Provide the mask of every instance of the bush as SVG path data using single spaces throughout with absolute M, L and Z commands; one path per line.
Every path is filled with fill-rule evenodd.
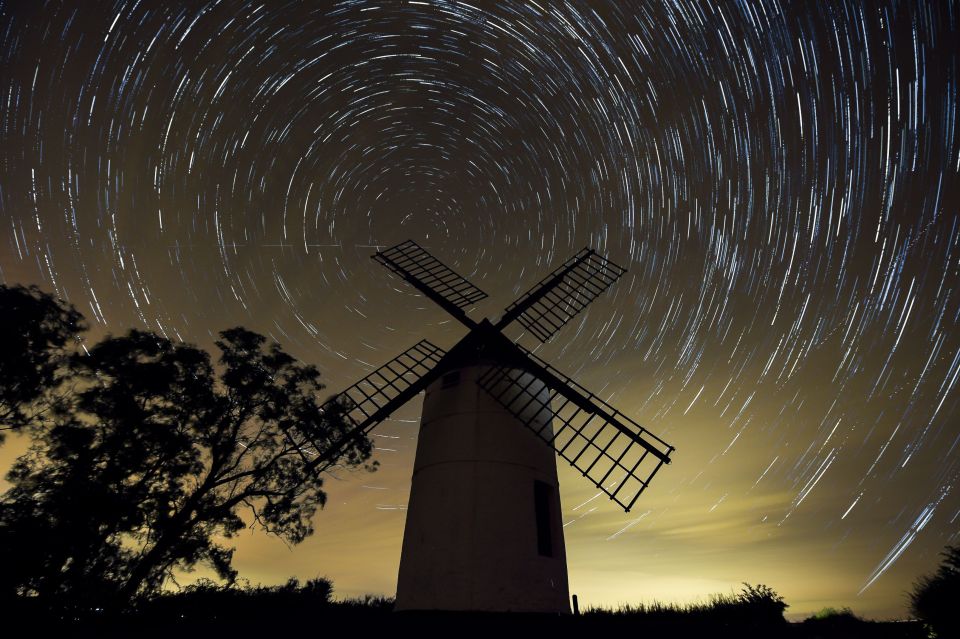
M 244 619 L 262 616 L 290 616 L 316 613 L 318 609 L 329 607 L 332 599 L 333 587 L 331 580 L 323 578 L 312 579 L 301 585 L 297 579 L 291 578 L 284 585 L 268 586 L 240 586 L 236 584 L 221 585 L 205 578 L 174 593 L 163 593 L 142 604 L 140 612 L 148 616 L 161 619 L 207 620 Z
M 806 622 L 822 622 L 853 621 L 862 621 L 859 617 L 858 618 L 848 606 L 838 610 L 832 607 L 826 607 L 804 620 Z
M 394 607 L 395 599 L 381 595 L 366 594 L 361 597 L 348 598 L 334 604 L 339 608 L 345 610 L 353 610 L 380 613 L 385 613 L 392 612 Z
M 922 621 L 935 637 L 960 637 L 960 618 L 957 614 L 957 605 L 960 600 L 960 546 L 948 546 L 941 555 L 945 558 L 934 574 L 924 576 L 914 583 L 914 588 L 910 595 L 910 609 L 912 614 Z
M 671 627 L 675 629 L 679 623 L 685 627 L 707 627 L 712 629 L 725 628 L 729 630 L 768 628 L 786 623 L 782 613 L 788 606 L 780 595 L 770 587 L 762 584 L 755 586 L 746 583 L 739 594 L 720 594 L 712 596 L 708 602 L 683 605 L 659 603 L 633 605 L 623 604 L 614 609 L 590 608 L 585 611 L 585 616 L 610 619 L 625 618 L 656 627 Z
M 782 613 L 788 606 L 784 601 L 783 597 L 770 587 L 763 584 L 754 586 L 744 582 L 741 592 L 733 596 L 719 596 L 715 598 L 710 607 L 710 615 L 723 623 L 741 626 L 765 626 L 786 623 Z

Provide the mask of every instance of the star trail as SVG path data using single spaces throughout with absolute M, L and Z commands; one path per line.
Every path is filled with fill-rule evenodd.
M 912 580 L 935 567 L 942 547 L 960 539 L 960 330 L 960 178 L 958 12 L 957 2 L 595 2 L 499 1 L 200 2 L 0 0 L 0 280 L 38 285 L 74 303 L 92 324 L 91 339 L 137 326 L 208 347 L 217 331 L 237 324 L 270 335 L 302 360 L 317 364 L 331 393 L 341 390 L 424 337 L 447 349 L 463 335 L 455 321 L 368 258 L 377 250 L 411 238 L 492 295 L 472 315 L 493 316 L 568 257 L 587 245 L 629 269 L 622 279 L 545 346 L 515 330 L 512 336 L 678 449 L 630 514 L 622 512 L 568 468 L 559 467 L 572 592 L 588 604 L 692 599 L 762 581 L 784 595 L 795 615 L 839 605 L 878 619 L 903 615 Z M 331 501 L 317 517 L 315 537 L 292 549 L 259 533 L 241 537 L 235 563 L 243 576 L 269 583 L 327 574 L 342 594 L 393 593 L 420 413 L 418 401 L 374 431 L 381 468 L 375 475 L 336 473 L 327 483 Z M 22 441 L 0 448 L 5 469 Z

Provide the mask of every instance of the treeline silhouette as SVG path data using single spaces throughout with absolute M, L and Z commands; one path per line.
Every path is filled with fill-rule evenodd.
M 858 617 L 849 609 L 826 608 L 798 623 L 787 623 L 783 615 L 787 605 L 781 596 L 768 586 L 743 584 L 743 590 L 737 594 L 711 596 L 706 602 L 687 604 L 622 605 L 612 609 L 588 609 L 583 617 L 593 620 L 592 629 L 614 632 L 620 631 L 656 635 L 716 637 L 757 637 L 809 639 L 926 639 L 930 636 L 921 624 L 916 622 L 869 621 Z
M 921 623 L 866 622 L 849 612 L 827 609 L 801 623 L 788 624 L 782 615 L 786 606 L 779 594 L 764 585 L 754 587 L 746 584 L 739 594 L 715 595 L 705 603 L 685 605 L 654 604 L 645 606 L 622 606 L 613 609 L 591 608 L 579 616 L 506 613 L 392 612 L 393 600 L 374 596 L 334 601 L 332 582 L 322 577 L 302 584 L 293 579 L 279 586 L 252 586 L 239 579 L 232 584 L 218 584 L 206 579 L 175 592 L 165 591 L 120 611 L 82 607 L 59 611 L 56 617 L 44 616 L 43 610 L 20 609 L 20 619 L 29 619 L 34 629 L 45 633 L 97 637 L 139 637 L 200 636 L 241 633 L 248 635 L 313 631 L 320 629 L 353 629 L 366 635 L 392 632 L 404 636 L 453 634 L 457 636 L 488 636 L 492 633 L 529 634 L 533 636 L 623 636 L 651 636 L 822 639 L 919 639 L 929 636 Z

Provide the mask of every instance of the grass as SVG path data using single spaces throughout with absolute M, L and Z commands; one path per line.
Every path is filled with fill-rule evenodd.
M 782 614 L 788 606 L 776 592 L 765 586 L 745 586 L 739 594 L 710 596 L 706 601 L 687 604 L 654 603 L 646 604 L 621 604 L 612 608 L 589 607 L 579 616 L 506 613 L 392 612 L 393 599 L 372 595 L 339 601 L 334 599 L 332 583 L 322 578 L 301 584 L 294 579 L 281 586 L 226 587 L 207 582 L 143 602 L 134 609 L 118 612 L 99 610 L 46 612 L 26 600 L 14 614 L 44 636 L 97 637 L 152 637 L 265 636 L 303 632 L 311 635 L 343 631 L 364 635 L 386 633 L 420 636 L 452 634 L 498 638 L 492 633 L 603 639 L 614 636 L 683 636 L 719 639 L 723 637 L 809 639 L 920 639 L 926 637 L 920 624 L 868 622 L 858 618 L 848 609 L 825 609 L 801 623 L 787 623 Z

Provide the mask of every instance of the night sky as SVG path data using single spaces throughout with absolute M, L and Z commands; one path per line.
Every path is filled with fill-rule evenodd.
M 564 465 L 559 468 L 571 586 L 583 604 L 690 600 L 739 590 L 741 582 L 769 584 L 801 615 L 832 605 L 880 619 L 904 614 L 912 580 L 937 566 L 940 550 L 960 538 L 960 303 L 958 2 L 926 2 L 495 2 L 63 1 L 0 1 L 0 281 L 38 285 L 76 304 L 92 325 L 88 341 L 137 326 L 210 348 L 217 331 L 239 324 L 273 337 L 298 358 L 317 365 L 333 394 L 423 338 L 447 349 L 464 334 L 464 327 L 368 257 L 378 249 L 412 238 L 490 294 L 470 315 L 497 317 L 512 300 L 585 245 L 628 268 L 627 274 L 545 346 L 516 329 L 510 335 L 678 449 L 628 514 Z M 255 584 L 328 575 L 341 596 L 394 592 L 421 403 L 417 399 L 376 430 L 378 473 L 341 472 L 327 482 L 330 498 L 312 538 L 296 548 L 254 531 L 241 534 L 235 565 Z M 12 439 L 0 451 L 3 469 L 24 444 Z

